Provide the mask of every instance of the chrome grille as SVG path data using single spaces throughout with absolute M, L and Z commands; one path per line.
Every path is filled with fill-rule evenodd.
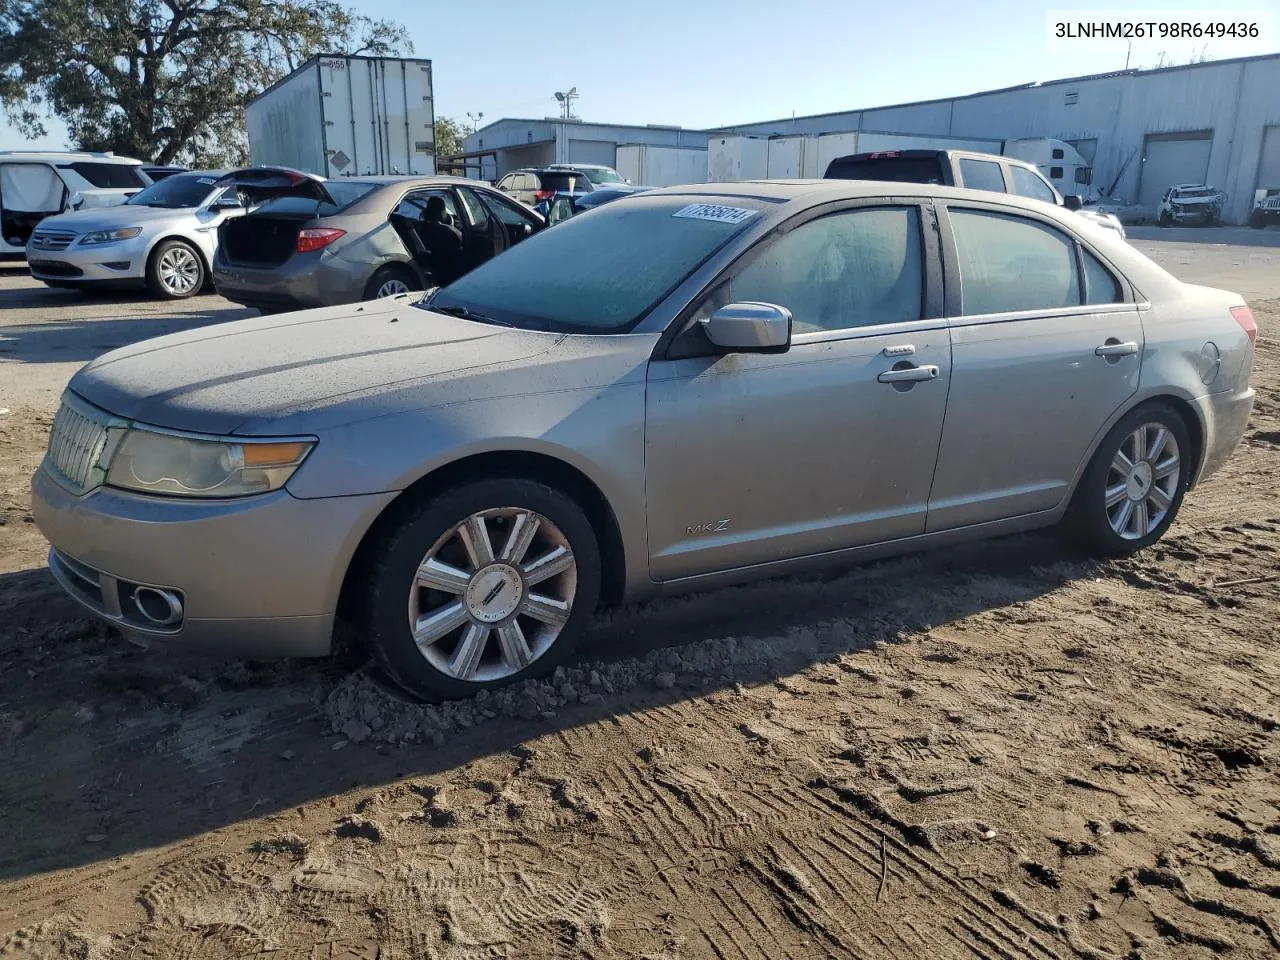
M 69 231 L 36 229 L 28 242 L 28 248 L 39 252 L 64 250 L 76 239 L 77 234 Z
M 101 483 L 100 473 L 95 470 L 107 439 L 107 416 L 94 408 L 64 399 L 53 424 L 45 460 L 46 466 L 67 487 L 77 493 L 81 493 Z
M 1269 197 L 1262 201 L 1261 206 L 1268 209 L 1280 209 L 1280 197 Z

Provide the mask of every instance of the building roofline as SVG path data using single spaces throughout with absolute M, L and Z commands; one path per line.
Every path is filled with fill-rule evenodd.
M 713 132 L 705 129 L 659 124 L 631 124 L 619 122 L 582 121 L 578 119 L 503 117 L 489 123 L 466 136 L 476 136 L 485 131 L 504 123 L 565 124 L 588 127 L 603 127 L 637 129 L 649 129 L 704 134 Z

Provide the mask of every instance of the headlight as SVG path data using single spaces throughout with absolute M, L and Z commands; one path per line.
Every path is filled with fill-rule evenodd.
M 107 485 L 141 492 L 192 497 L 234 497 L 262 493 L 278 489 L 286 483 L 314 446 L 314 441 L 255 441 L 235 439 L 200 439 L 164 434 L 134 427 L 126 433 L 112 456 L 105 481 Z
M 141 226 L 133 226 L 109 230 L 91 232 L 83 235 L 79 241 L 79 245 L 94 245 L 135 238 L 143 231 Z

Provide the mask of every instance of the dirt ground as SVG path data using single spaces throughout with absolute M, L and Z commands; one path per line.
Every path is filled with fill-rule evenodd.
M 0 958 L 404 958 L 1037 958 L 1273 957 L 1280 946 L 1280 231 L 1221 230 L 1133 232 L 1138 246 L 1187 280 L 1233 287 L 1253 299 L 1261 329 L 1254 372 L 1258 398 L 1247 438 L 1225 470 L 1192 493 L 1166 541 L 1135 559 L 1102 563 L 1070 556 L 1048 535 L 1022 536 L 803 579 L 781 580 L 611 613 L 597 626 L 585 660 L 546 681 L 474 701 L 423 708 L 386 694 L 352 653 L 324 662 L 226 663 L 139 651 L 84 616 L 51 585 L 26 494 L 63 383 L 79 363 L 112 346 L 168 329 L 241 315 L 218 297 L 201 297 L 179 310 L 136 300 L 95 301 L 41 290 L 19 272 L 0 277 L 0 498 Z

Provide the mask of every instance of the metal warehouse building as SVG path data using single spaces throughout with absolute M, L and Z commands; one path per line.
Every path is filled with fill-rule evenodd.
M 698 149 L 715 135 L 748 134 L 771 137 L 863 131 L 985 139 L 1048 137 L 1071 142 L 1094 166 L 1094 183 L 1112 196 L 1153 208 L 1170 184 L 1207 182 L 1227 191 L 1223 220 L 1239 223 L 1247 219 L 1256 188 L 1280 188 L 1280 54 L 1149 70 L 1132 70 L 1026 85 L 953 98 L 692 131 L 673 127 L 633 127 L 555 120 L 498 120 L 466 138 L 466 149 L 478 166 L 470 172 L 492 178 L 519 166 L 555 162 L 616 163 L 620 145 L 643 144 Z

